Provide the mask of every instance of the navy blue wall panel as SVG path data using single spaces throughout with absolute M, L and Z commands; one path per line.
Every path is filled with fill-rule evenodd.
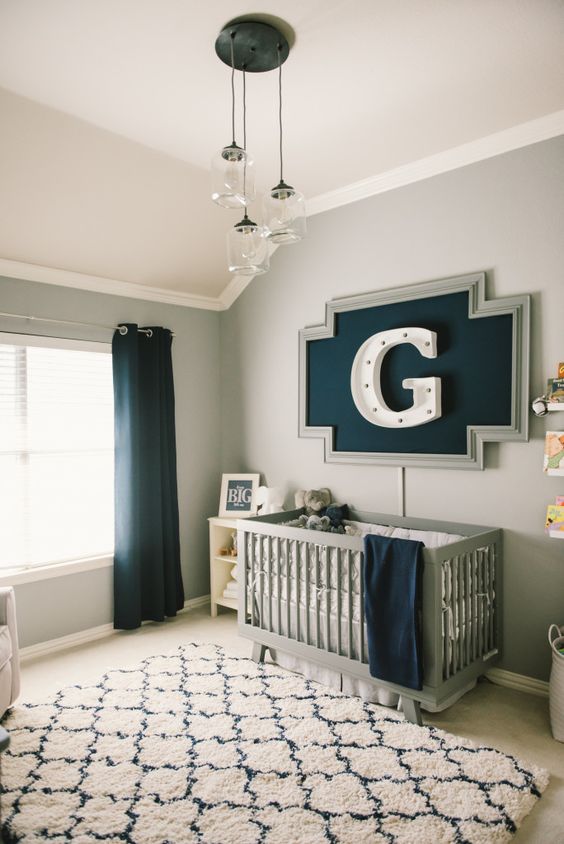
M 471 425 L 511 425 L 512 342 L 513 317 L 507 314 L 468 319 L 468 293 L 462 292 L 356 310 L 336 314 L 335 337 L 307 342 L 307 426 L 332 426 L 334 430 L 335 451 L 466 454 L 466 426 Z M 393 347 L 385 357 L 382 368 L 382 388 L 385 401 L 395 411 L 406 409 L 412 402 L 412 391 L 402 389 L 403 378 L 434 376 L 442 378 L 442 417 L 422 426 L 404 429 L 383 428 L 372 424 L 363 418 L 354 404 L 350 387 L 351 368 L 357 351 L 364 341 L 379 331 L 411 326 L 424 327 L 437 333 L 438 356 L 434 359 L 423 358 L 411 343 Z

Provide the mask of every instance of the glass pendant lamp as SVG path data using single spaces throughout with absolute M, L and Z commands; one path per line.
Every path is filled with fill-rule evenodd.
M 256 275 L 266 272 L 270 265 L 270 251 L 268 243 L 265 237 L 265 230 L 248 217 L 246 205 L 243 219 L 228 232 L 227 241 L 229 271 L 235 274 L 244 275 Z M 243 70 L 243 133 L 244 143 L 246 146 L 246 79 L 245 70 Z M 246 171 L 243 167 L 243 187 L 245 193 Z
M 222 207 L 233 209 L 242 207 L 255 198 L 254 181 L 254 162 L 247 152 L 233 141 L 230 145 L 225 147 L 215 155 L 212 161 L 212 200 Z
M 296 242 L 304 238 L 306 234 L 306 217 L 304 196 L 292 186 L 287 184 L 283 178 L 283 141 L 282 118 L 282 64 L 279 56 L 279 143 L 280 165 L 280 182 L 263 196 L 263 219 L 267 238 L 275 244 L 288 244 Z
M 227 240 L 229 272 L 240 275 L 257 275 L 268 271 L 270 264 L 270 249 L 262 227 L 250 220 L 245 209 L 244 218 L 228 232 Z
M 254 161 L 245 149 L 238 146 L 235 140 L 235 92 L 234 77 L 235 71 L 233 41 L 235 36 L 235 32 L 231 32 L 231 63 L 232 71 L 231 78 L 232 100 L 232 142 L 220 150 L 212 160 L 212 200 L 224 208 L 240 208 L 245 206 L 255 198 L 254 179 Z

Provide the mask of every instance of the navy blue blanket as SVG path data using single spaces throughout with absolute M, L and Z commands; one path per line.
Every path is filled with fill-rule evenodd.
M 364 540 L 365 610 L 370 672 L 373 677 L 415 689 L 422 689 L 422 654 L 420 625 L 422 557 L 423 543 L 374 535 L 367 535 Z

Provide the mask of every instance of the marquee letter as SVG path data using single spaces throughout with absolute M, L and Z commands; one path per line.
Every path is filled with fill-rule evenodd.
M 406 410 L 398 412 L 391 410 L 385 403 L 381 389 L 381 368 L 384 356 L 390 348 L 400 344 L 407 343 L 413 344 L 424 357 L 433 358 L 437 356 L 436 346 L 437 338 L 436 332 L 418 327 L 408 327 L 379 332 L 365 341 L 356 354 L 351 371 L 351 390 L 354 402 L 361 415 L 374 425 L 390 428 L 414 427 L 433 421 L 441 416 L 441 379 L 436 377 L 414 378 L 407 378 L 402 381 L 402 386 L 413 391 L 413 405 Z

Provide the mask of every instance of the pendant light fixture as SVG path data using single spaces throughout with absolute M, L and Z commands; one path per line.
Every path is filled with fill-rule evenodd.
M 280 178 L 279 183 L 263 196 L 263 213 L 266 236 L 273 242 L 277 244 L 289 244 L 302 240 L 306 233 L 306 221 L 304 196 L 292 186 L 285 183 L 283 176 L 283 135 L 282 112 L 282 63 L 279 58 L 278 67 L 279 119 L 279 146 Z
M 229 271 L 239 275 L 252 275 L 261 274 L 269 270 L 270 260 L 270 251 L 264 229 L 248 217 L 246 202 L 242 220 L 229 230 L 227 237 L 228 259 Z M 246 149 L 246 80 L 245 69 L 243 69 L 243 142 Z M 243 194 L 246 195 L 246 168 L 243 166 Z
M 301 239 L 305 234 L 305 207 L 303 195 L 283 181 L 282 130 L 282 93 L 281 68 L 289 53 L 288 41 L 276 26 L 254 20 L 239 19 L 225 26 L 216 40 L 215 48 L 218 57 L 231 68 L 232 118 L 232 143 L 222 149 L 212 163 L 212 198 L 219 204 L 229 208 L 244 208 L 243 218 L 228 232 L 228 264 L 231 272 L 243 275 L 254 275 L 268 271 L 270 250 L 269 243 L 291 243 Z M 246 138 L 246 72 L 261 73 L 278 68 L 279 92 L 280 169 L 280 182 L 264 197 L 265 226 L 259 225 L 249 218 L 247 209 L 254 196 L 253 162 L 247 151 Z M 235 143 L 235 70 L 241 71 L 243 78 L 243 148 Z
M 212 161 L 212 199 L 222 207 L 231 208 L 240 208 L 255 199 L 254 183 L 254 161 L 247 151 L 245 141 L 242 148 L 237 145 L 235 138 L 235 70 L 234 47 L 235 32 L 231 32 L 229 36 L 230 40 L 231 82 L 231 116 L 232 142 L 220 150 L 214 157 Z

